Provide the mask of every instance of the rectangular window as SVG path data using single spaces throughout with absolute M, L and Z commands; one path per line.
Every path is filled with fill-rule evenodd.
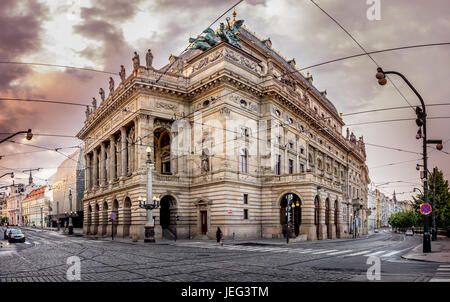
M 300 172 L 303 172 L 301 173 L 305 172 L 305 169 L 304 164 L 300 164 Z
M 294 161 L 291 159 L 289 159 L 289 174 L 293 174 L 294 172 Z
M 242 127 L 241 130 L 241 136 L 248 137 L 249 137 L 249 129 L 245 127 Z
M 281 173 L 281 155 L 275 155 L 277 156 L 276 159 L 276 165 L 275 169 L 276 175 L 280 175 Z
M 248 209 L 244 209 L 244 220 L 248 220 Z
M 245 194 L 243 195 L 244 199 L 243 197 L 244 200 L 244 204 L 248 204 L 248 194 Z

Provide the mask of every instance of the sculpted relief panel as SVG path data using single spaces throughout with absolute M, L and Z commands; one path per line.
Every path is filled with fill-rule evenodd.
M 201 69 L 214 62 L 220 58 L 223 57 L 223 49 L 213 53 L 209 56 L 202 59 L 196 64 L 193 65 L 192 69 L 192 73 L 193 73 Z

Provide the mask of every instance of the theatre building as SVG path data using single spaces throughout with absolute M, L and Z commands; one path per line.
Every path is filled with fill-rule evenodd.
M 367 204 L 369 180 L 364 141 L 346 129 L 343 136 L 344 123 L 336 108 L 327 97 L 326 91 L 319 91 L 314 86 L 312 77 L 297 70 L 295 59 L 286 59 L 273 48 L 270 38 L 261 39 L 242 25 L 243 21 L 239 20 L 221 26 L 219 30 L 206 31 L 200 40 L 191 39 L 191 47 L 179 57 L 171 55 L 168 64 L 160 69 L 154 69 L 149 61 L 144 67 L 134 58 L 134 70 L 120 79 L 116 88 L 110 81 L 110 94 L 98 105 L 93 101 L 93 110 L 87 109 L 85 122 L 77 137 L 85 142 L 85 187 L 83 203 L 84 216 L 83 233 L 98 236 L 111 236 L 111 223 L 107 216 L 114 211 L 117 216 L 116 236 L 143 239 L 147 212 L 138 206 L 140 200 L 147 196 L 147 150 L 149 146 L 152 165 L 152 195 L 160 198 L 160 207 L 154 210 L 156 238 L 172 238 L 176 232 L 178 238 L 214 238 L 218 226 L 226 237 L 245 238 L 282 238 L 286 232 L 286 204 L 289 197 L 295 205 L 289 229 L 290 236 L 309 240 L 350 237 L 355 227 L 355 221 L 359 221 L 358 234 L 366 234 L 369 211 Z

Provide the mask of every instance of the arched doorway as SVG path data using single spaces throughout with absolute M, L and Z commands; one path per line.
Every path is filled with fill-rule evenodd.
M 328 197 L 325 202 L 325 222 L 327 229 L 327 239 L 331 239 L 332 237 L 332 229 L 330 221 L 331 216 L 330 218 L 331 213 L 330 208 L 330 201 Z
M 176 231 L 176 202 L 175 198 L 169 195 L 165 195 L 167 196 L 162 197 L 160 203 L 160 224 L 163 231 L 163 236 L 170 236 L 169 234 L 165 234 L 169 231 L 174 235 Z
M 108 220 L 108 204 L 106 201 L 103 203 L 102 216 L 102 231 L 101 235 L 105 235 L 107 231 L 106 226 L 107 228 Z
M 123 209 L 123 237 L 127 237 L 129 234 L 130 227 L 131 223 L 131 199 L 128 197 L 125 198 Z
M 314 206 L 315 204 L 314 211 L 314 221 L 316 228 L 316 233 L 317 239 L 320 239 L 319 221 L 320 207 L 320 201 L 318 196 L 315 197 Z
M 116 215 L 116 219 L 112 221 L 112 226 L 114 235 L 118 234 L 117 233 L 117 227 L 119 219 L 119 215 L 118 210 L 119 204 L 117 199 L 116 198 L 113 202 L 112 207 L 112 212 Z
M 87 234 L 90 234 L 91 233 L 92 223 L 92 206 L 90 205 L 88 205 L 87 216 L 86 214 L 87 230 Z
M 96 205 L 95 203 L 94 220 L 94 229 L 93 233 L 95 236 L 98 232 L 99 220 L 99 207 L 98 202 Z
M 336 238 L 339 238 L 338 221 L 338 202 L 339 201 L 335 200 L 334 209 L 334 222 L 335 228 Z
M 292 204 L 296 206 L 291 208 L 292 217 L 292 221 L 289 222 L 290 233 L 291 231 L 291 227 L 295 237 L 299 235 L 299 233 L 301 222 L 301 200 L 299 196 L 293 193 L 287 193 L 281 198 L 280 205 L 280 223 L 282 227 L 282 232 L 284 237 L 286 237 L 286 227 L 287 229 L 286 220 L 286 209 L 288 198 L 292 198 Z
M 171 174 L 171 159 L 170 161 L 171 154 L 171 148 L 170 150 L 171 141 L 169 131 L 163 128 L 159 128 L 154 131 L 154 138 L 155 160 L 155 166 L 158 171 L 163 174 Z

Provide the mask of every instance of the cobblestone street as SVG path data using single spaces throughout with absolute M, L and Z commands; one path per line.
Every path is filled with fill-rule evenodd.
M 162 240 L 154 244 L 119 242 L 104 239 L 98 240 L 81 237 L 71 237 L 52 231 L 25 230 L 28 242 L 7 244 L 3 239 L 0 251 L 0 281 L 5 282 L 23 282 L 68 281 L 66 276 L 69 266 L 67 259 L 73 255 L 81 259 L 81 281 L 128 281 L 132 282 L 173 281 L 253 282 L 314 281 L 367 281 L 366 273 L 369 266 L 366 262 L 369 255 L 375 255 L 381 258 L 381 281 L 429 281 L 440 265 L 402 259 L 401 255 L 420 244 L 420 238 L 408 237 L 398 234 L 382 233 L 352 240 L 345 239 L 316 242 L 305 242 L 291 243 L 287 246 L 280 241 L 241 241 L 229 242 L 223 246 L 217 246 L 213 241 L 183 240 L 177 242 Z

